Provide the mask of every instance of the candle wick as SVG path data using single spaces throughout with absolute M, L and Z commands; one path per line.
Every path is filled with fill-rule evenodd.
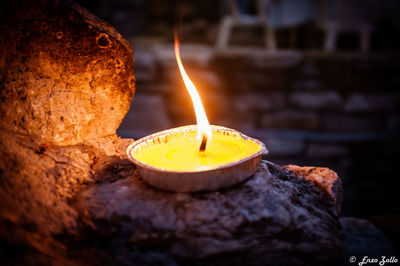
M 202 139 L 199 150 L 201 152 L 205 152 L 206 147 L 207 143 L 207 138 L 205 134 L 203 134 Z

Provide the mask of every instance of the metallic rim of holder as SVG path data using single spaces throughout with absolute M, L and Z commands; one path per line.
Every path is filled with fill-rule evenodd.
M 253 175 L 257 169 L 262 156 L 268 154 L 267 148 L 261 141 L 247 136 L 233 129 L 217 126 L 211 126 L 213 132 L 220 132 L 240 137 L 245 140 L 250 140 L 261 146 L 259 151 L 245 158 L 222 166 L 217 168 L 200 171 L 174 171 L 157 168 L 143 163 L 134 158 L 135 150 L 142 148 L 148 145 L 165 142 L 165 137 L 170 135 L 181 134 L 186 132 L 197 131 L 197 125 L 189 125 L 162 131 L 142 138 L 129 145 L 126 151 L 129 159 L 136 165 L 143 179 L 152 186 L 168 191 L 181 192 L 209 191 L 228 187 L 243 181 Z

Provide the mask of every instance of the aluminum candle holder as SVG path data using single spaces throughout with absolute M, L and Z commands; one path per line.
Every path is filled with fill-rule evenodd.
M 189 134 L 193 135 L 197 130 L 197 125 L 191 125 L 167 130 L 150 135 L 140 139 L 131 144 L 127 149 L 127 154 L 129 158 L 137 167 L 142 177 L 146 182 L 155 187 L 160 189 L 177 192 L 185 192 L 208 191 L 215 190 L 228 187 L 243 181 L 253 175 L 258 167 L 262 156 L 269 153 L 265 146 L 261 141 L 249 137 L 235 130 L 219 126 L 211 126 L 213 136 L 223 135 L 230 136 L 234 139 L 245 141 L 250 141 L 259 146 L 258 151 L 250 155 L 235 161 L 224 164 L 212 169 L 192 171 L 177 171 L 159 168 L 145 163 L 138 159 L 138 154 L 145 149 L 158 144 L 166 143 L 172 139 L 177 138 L 185 138 Z

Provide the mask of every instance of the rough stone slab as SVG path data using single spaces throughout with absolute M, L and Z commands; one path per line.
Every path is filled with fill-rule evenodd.
M 67 244 L 58 240 L 59 235 L 73 235 L 79 232 L 78 227 L 81 220 L 76 211 L 68 204 L 78 191 L 93 182 L 100 182 L 104 171 L 111 165 L 125 156 L 125 148 L 133 141 L 128 139 L 123 140 L 114 135 L 103 138 L 93 139 L 83 144 L 63 147 L 52 145 L 45 140 L 33 136 L 21 135 L 0 129 L 0 251 L 0 260 L 4 255 L 11 263 L 6 265 L 74 265 L 66 254 Z
M 115 165 L 114 171 L 104 174 L 104 182 L 93 186 L 82 192 L 75 200 L 75 207 L 82 216 L 91 221 L 90 227 L 93 233 L 82 237 L 81 241 L 90 241 L 91 249 L 96 249 L 111 262 L 131 265 L 134 260 L 136 265 L 237 265 L 327 265 L 341 258 L 343 250 L 343 234 L 337 216 L 337 203 L 325 191 L 321 191 L 315 184 L 322 180 L 308 177 L 309 171 L 297 175 L 269 162 L 263 161 L 258 172 L 247 181 L 227 189 L 212 192 L 188 194 L 164 192 L 151 187 L 141 180 L 133 166 L 121 161 Z M 322 177 L 326 175 L 329 180 L 335 178 L 329 170 L 321 169 L 318 173 Z M 107 182 L 107 176 L 111 177 L 118 174 L 119 180 Z M 77 256 L 86 249 L 73 253 Z M 336 194 L 337 202 L 341 195 Z
M 19 0 L 15 1 L 7 0 L 0 3 L 0 127 L 19 133 L 34 135 L 57 145 L 68 145 L 80 143 L 85 140 L 114 134 L 127 111 L 134 92 L 133 59 L 132 49 L 127 41 L 108 24 L 95 17 L 83 8 L 69 1 L 59 1 L 41 0 L 37 1 Z
M 151 187 L 141 180 L 133 164 L 126 159 L 125 150 L 132 140 L 120 139 L 115 136 L 89 140 L 82 144 L 62 147 L 49 144 L 45 140 L 30 136 L 20 135 L 0 129 L 1 174 L 0 191 L 0 236 L 2 248 L 11 252 L 7 258 L 11 264 L 104 265 L 188 265 L 259 265 L 267 262 L 272 265 L 325 265 L 341 258 L 343 243 L 343 234 L 338 220 L 336 203 L 326 192 L 318 187 L 319 178 L 309 182 L 309 170 L 296 176 L 293 165 L 289 171 L 263 160 L 258 172 L 245 182 L 221 191 L 190 194 L 164 192 Z M 331 172 L 322 170 L 317 174 L 329 176 Z
M 339 214 L 341 210 L 342 201 L 343 197 L 343 185 L 341 180 L 335 172 L 327 168 L 317 167 L 300 167 L 296 165 L 288 165 L 283 167 L 283 168 L 288 170 L 300 176 L 316 185 L 320 190 L 328 195 L 333 199 L 336 209 L 337 213 Z

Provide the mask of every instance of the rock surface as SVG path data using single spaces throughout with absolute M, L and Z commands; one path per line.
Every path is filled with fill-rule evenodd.
M 380 230 L 367 220 L 350 217 L 346 217 L 340 219 L 345 235 L 346 256 L 348 260 L 352 256 L 356 257 L 359 263 L 365 255 L 371 258 L 376 258 L 380 261 L 382 255 L 389 259 L 392 256 L 399 256 L 400 254 L 391 240 Z
M 20 135 L 0 129 L 0 260 L 7 265 L 75 265 L 66 255 L 67 246 L 57 238 L 62 234 L 73 235 L 78 233 L 80 220 L 77 212 L 69 204 L 76 193 L 91 183 L 99 181 L 96 174 L 116 161 L 121 159 L 127 146 L 133 141 L 128 139 L 122 140 L 115 135 L 98 139 L 82 144 L 64 147 L 56 146 L 36 137 Z
M 317 167 L 301 167 L 294 165 L 288 165 L 283 167 L 302 177 L 308 181 L 311 182 L 322 191 L 326 193 L 333 199 L 337 212 L 340 213 L 341 209 L 342 202 L 343 196 L 343 185 L 341 180 L 335 172 L 327 168 Z
M 48 1 L 6 0 L 1 3 L 0 18 L 0 127 L 18 133 L 34 135 L 57 145 L 67 145 L 76 144 L 91 138 L 101 137 L 114 134 L 129 108 L 134 92 L 133 57 L 131 46 L 114 28 L 97 18 L 81 7 L 68 1 Z
M 79 194 L 74 202 L 76 210 L 90 222 L 92 233 L 82 237 L 75 245 L 81 241 L 88 243 L 91 249 L 97 249 L 105 260 L 105 264 L 110 263 L 133 265 L 277 265 L 329 265 L 341 259 L 343 254 L 343 234 L 338 218 L 338 202 L 341 202 L 341 194 L 325 185 L 317 185 L 326 176 L 334 183 L 333 177 L 338 178 L 336 174 L 327 169 L 314 168 L 303 171 L 301 167 L 289 166 L 288 169 L 297 170 L 303 175 L 297 175 L 290 171 L 263 160 L 260 169 L 253 177 L 238 185 L 220 191 L 189 194 L 164 192 L 153 188 L 143 182 L 132 166 L 122 161 L 116 164 L 112 172 L 105 172 L 102 179 L 106 181 L 93 186 Z M 72 256 L 87 253 L 86 249 L 74 252 Z M 115 174 L 119 179 L 115 181 Z
M 221 191 L 189 194 L 164 192 L 151 187 L 142 180 L 133 164 L 126 160 L 125 149 L 132 141 L 114 136 L 90 140 L 82 144 L 63 147 L 52 145 L 41 139 L 0 130 L 1 171 L 0 196 L 0 245 L 5 252 L 0 254 L 0 258 L 10 264 L 101 265 L 221 265 L 258 265 L 266 263 L 270 265 L 330 265 L 341 259 L 343 252 L 343 233 L 338 218 L 338 204 L 341 200 L 341 190 L 320 181 L 325 178 L 330 185 L 339 181 L 337 175 L 328 169 L 288 166 L 283 168 L 263 160 L 259 171 L 245 182 Z

